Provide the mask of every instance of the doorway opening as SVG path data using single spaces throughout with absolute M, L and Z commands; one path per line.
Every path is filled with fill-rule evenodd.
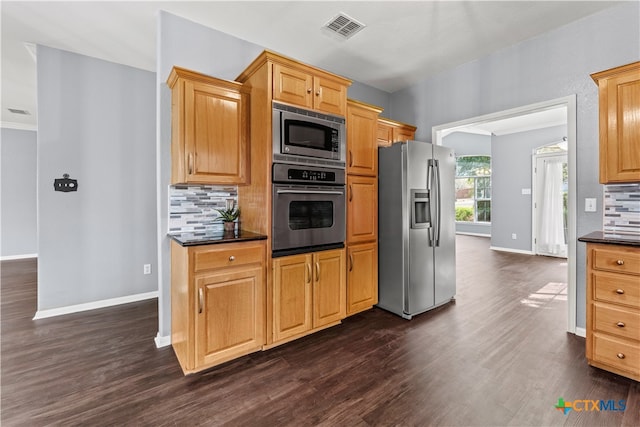
M 432 142 L 437 145 L 443 145 L 443 140 L 448 134 L 465 129 L 484 130 L 485 132 L 493 126 L 520 126 L 520 128 L 536 129 L 545 126 L 552 126 L 550 121 L 542 125 L 531 119 L 554 116 L 562 118 L 562 123 L 566 124 L 567 152 L 566 170 L 567 176 L 566 216 L 567 298 L 567 332 L 576 333 L 576 169 L 576 95 L 565 97 L 471 118 L 455 122 L 440 125 L 432 127 Z M 531 198 L 533 194 L 532 188 L 534 184 L 530 183 L 530 187 L 521 189 L 521 195 Z M 517 252 L 535 254 L 533 243 L 528 250 L 513 250 Z M 531 220 L 532 225 L 527 233 L 533 238 L 533 220 Z M 584 336 L 584 331 L 580 331 L 579 335 Z M 492 219 L 496 218 L 496 210 Z

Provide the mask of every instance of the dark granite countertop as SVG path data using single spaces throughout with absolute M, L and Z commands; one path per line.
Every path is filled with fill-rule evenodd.
M 264 240 L 268 236 L 244 230 L 238 230 L 240 231 L 226 232 L 188 232 L 176 234 L 168 234 L 168 236 L 182 246 L 191 246 L 215 244 L 241 242 L 245 241 Z
M 632 246 L 640 246 L 640 236 L 621 234 L 607 233 L 600 231 L 596 231 L 578 238 L 579 241 L 591 243 L 597 243 L 612 244 Z

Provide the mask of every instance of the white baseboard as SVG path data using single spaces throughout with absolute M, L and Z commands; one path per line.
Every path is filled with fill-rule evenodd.
M 171 344 L 171 336 L 161 336 L 159 332 L 158 333 L 154 340 L 157 348 L 161 348 L 163 347 L 170 346 Z
M 586 330 L 585 328 L 577 327 L 575 329 L 575 335 L 582 337 L 586 337 Z
M 35 254 L 24 254 L 20 255 L 4 256 L 0 257 L 0 261 L 17 260 L 22 259 L 37 258 L 37 253 Z
M 68 306 L 44 310 L 38 310 L 33 318 L 35 320 L 73 313 L 108 307 L 155 298 L 158 298 L 158 291 L 144 293 L 138 294 L 86 303 Z
M 533 251 L 521 250 L 517 249 L 500 247 L 490 246 L 491 251 L 492 250 L 506 252 L 517 253 L 521 254 L 534 255 Z

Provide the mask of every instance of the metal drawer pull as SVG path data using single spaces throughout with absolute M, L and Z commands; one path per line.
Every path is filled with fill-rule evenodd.
M 621 265 L 620 266 L 624 265 L 624 260 L 620 259 L 617 260 L 617 265 Z
M 625 327 L 625 323 L 623 322 L 618 322 L 616 325 L 621 328 Z
M 319 281 L 320 279 L 320 266 L 319 262 L 316 262 L 316 281 Z
M 624 294 L 624 290 L 622 289 L 618 289 L 617 288 L 616 293 L 621 295 Z
M 229 258 L 230 263 L 231 262 L 235 260 L 235 256 L 231 255 Z
M 307 272 L 307 277 L 306 284 L 307 284 L 311 283 L 311 277 L 312 275 L 311 266 L 310 264 L 306 264 Z
M 617 356 L 619 359 L 624 359 L 625 357 L 626 356 L 622 353 L 618 353 Z

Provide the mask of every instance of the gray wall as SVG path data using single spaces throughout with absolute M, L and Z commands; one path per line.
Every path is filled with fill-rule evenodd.
M 491 156 L 491 135 L 482 135 L 464 132 L 454 132 L 442 138 L 442 145 L 449 147 L 454 149 L 456 156 L 465 156 L 486 155 Z M 491 236 L 491 224 L 462 222 L 456 222 L 456 233 L 464 233 Z
M 171 161 L 170 150 L 170 111 L 171 105 L 170 92 L 166 84 L 166 80 L 173 66 L 177 65 L 223 79 L 234 80 L 266 47 L 257 45 L 165 12 L 160 12 L 159 17 L 157 95 L 159 100 L 158 115 L 158 190 L 159 194 L 158 213 L 158 244 L 159 248 L 158 259 L 162 269 L 160 281 L 159 337 L 168 337 L 170 333 L 170 250 L 169 241 L 166 236 L 167 228 L 167 203 Z M 388 108 L 389 94 L 355 81 L 347 94 L 351 98 L 385 108 Z
M 532 189 L 532 155 L 535 148 L 559 141 L 568 134 L 566 125 L 552 127 L 500 136 L 493 136 L 491 145 L 492 150 L 492 226 L 491 247 L 504 248 L 525 251 L 532 251 L 532 195 L 522 195 L 522 189 Z M 516 241 L 511 238 L 512 232 L 517 235 Z
M 157 257 L 156 236 L 155 132 L 156 120 L 155 77 L 153 73 L 39 45 L 37 49 L 38 141 L 38 311 L 157 291 L 156 261 Z M 61 178 L 65 172 L 78 181 L 78 192 L 53 192 L 54 178 Z M 146 262 L 153 265 L 152 275 L 143 275 L 143 266 Z
M 37 217 L 36 152 L 37 135 L 35 131 L 2 128 L 0 138 L 1 153 L 0 158 L 1 182 L 0 195 L 1 220 L 0 231 L 1 238 L 0 245 L 0 257 L 8 257 L 30 255 L 37 255 Z
M 391 96 L 390 109 L 393 118 L 418 125 L 417 138 L 430 141 L 432 127 L 473 117 L 576 94 L 577 104 L 577 207 L 583 206 L 584 197 L 595 197 L 598 201 L 598 212 L 586 213 L 581 209 L 577 209 L 577 236 L 602 228 L 602 187 L 598 182 L 598 101 L 597 88 L 590 77 L 591 73 L 636 61 L 640 58 L 640 2 L 626 2 L 562 27 L 422 81 Z M 585 244 L 577 243 L 577 327 L 585 327 Z

